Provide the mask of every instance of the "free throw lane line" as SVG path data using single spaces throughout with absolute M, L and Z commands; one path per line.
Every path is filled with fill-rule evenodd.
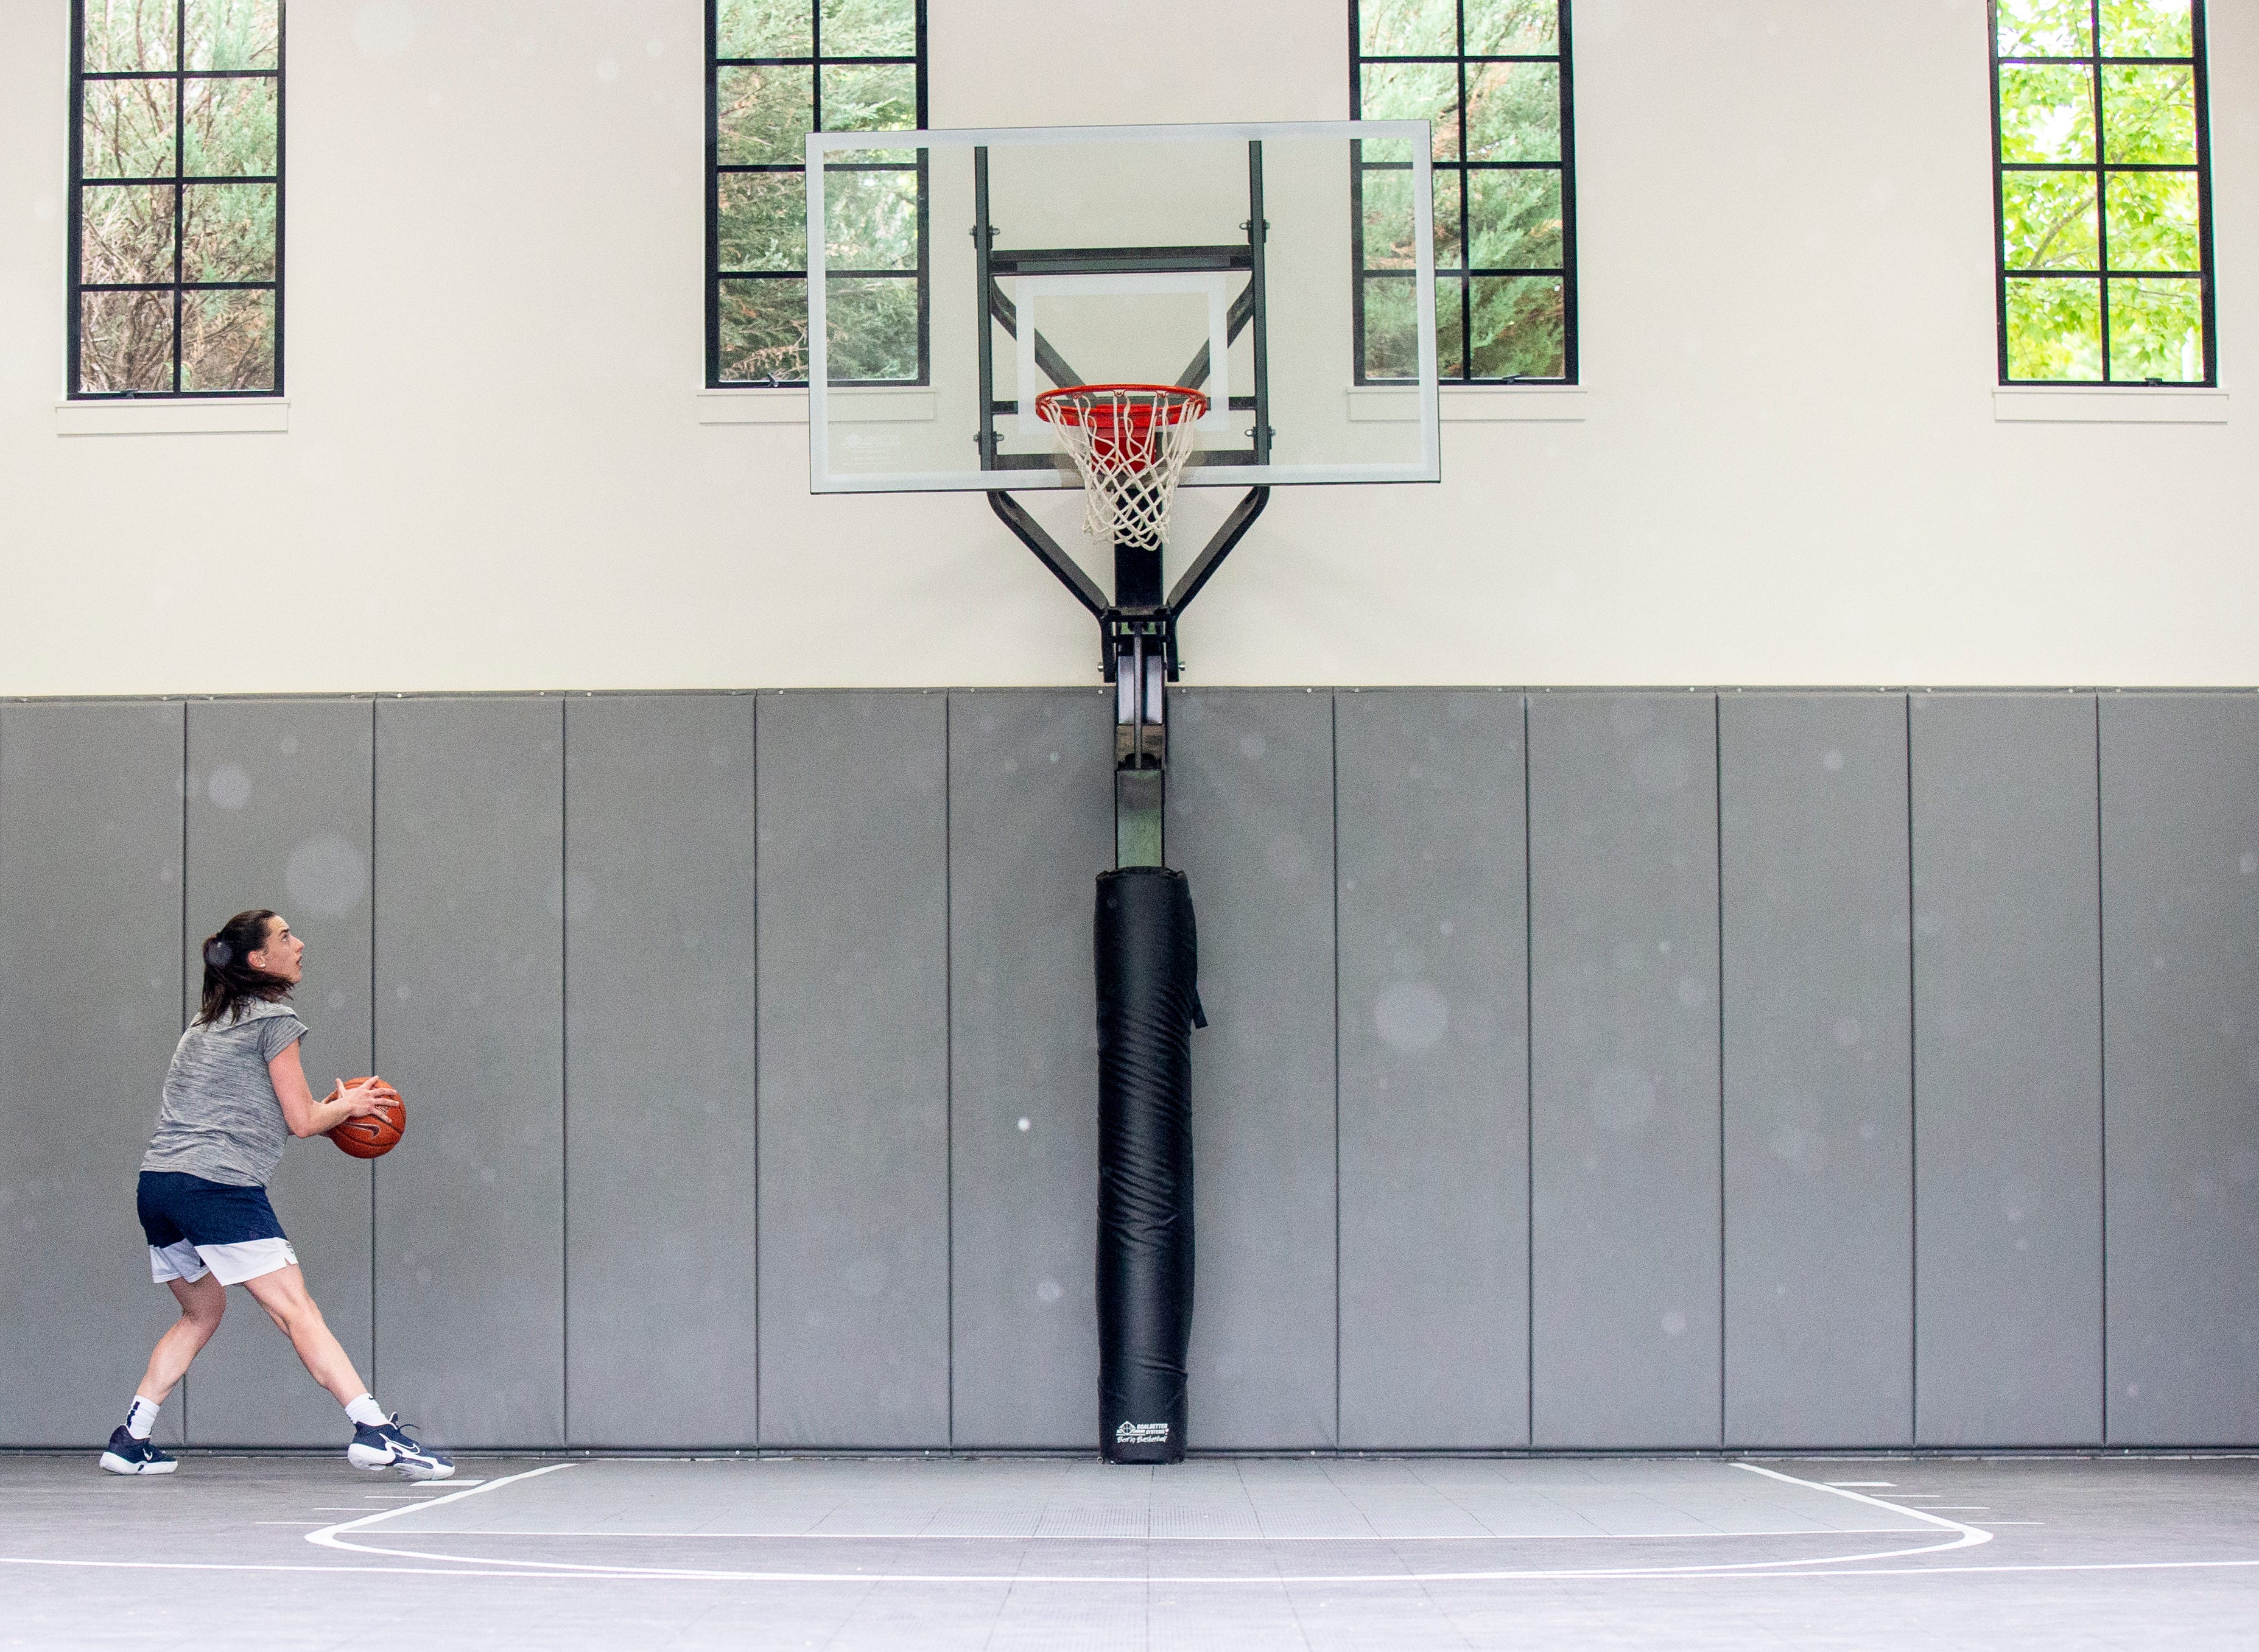
M 1945 1541 L 1917 1546 L 1794 1560 L 1772 1557 L 1758 1561 L 1678 1565 L 1392 1572 L 1375 1574 L 1273 1574 L 1263 1577 L 1150 1576 L 1141 1580 L 1116 1577 L 1019 1572 L 1005 1575 L 747 1570 L 703 1568 L 654 1567 L 459 1556 L 353 1541 L 346 1536 L 408 1511 L 403 1506 L 307 1535 L 309 1542 L 388 1559 L 517 1569 L 528 1576 L 635 1577 L 682 1581 L 949 1584 L 1116 1585 L 1133 1581 L 1175 1586 L 1274 1586 L 1293 1584 L 1341 1585 L 1624 1578 L 1728 1577 L 1750 1574 L 1827 1575 L 1814 1569 L 1894 1562 L 1992 1542 L 1992 1534 L 1936 1515 L 1748 1463 L 1730 1465 L 1779 1482 L 1861 1503 L 1951 1535 Z M 490 1483 L 497 1488 L 573 1464 L 558 1464 Z M 474 1538 L 478 1533 L 449 1534 Z
M 360 1546 L 340 1541 L 340 1534 L 358 1530 L 410 1512 L 455 1503 L 513 1485 L 575 1466 L 573 1463 L 559 1463 L 497 1478 L 481 1480 L 460 1490 L 434 1498 L 403 1502 L 392 1508 L 374 1512 L 351 1521 L 329 1525 L 304 1535 L 308 1542 L 329 1548 L 353 1549 Z

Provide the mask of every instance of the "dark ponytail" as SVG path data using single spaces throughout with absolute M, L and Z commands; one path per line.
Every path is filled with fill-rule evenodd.
M 234 1020 L 246 1000 L 274 1001 L 289 994 L 291 984 L 284 979 L 254 968 L 248 961 L 251 953 L 264 949 L 269 924 L 277 915 L 269 909 L 255 909 L 236 914 L 203 943 L 203 975 L 201 1006 L 196 1020 L 209 1024 Z

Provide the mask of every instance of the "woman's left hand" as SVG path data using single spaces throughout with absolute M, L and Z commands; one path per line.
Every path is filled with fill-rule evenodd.
M 379 1077 L 372 1075 L 350 1087 L 340 1079 L 326 1100 L 344 1105 L 346 1118 L 358 1118 L 381 1112 L 388 1113 L 400 1099 L 397 1091 Z

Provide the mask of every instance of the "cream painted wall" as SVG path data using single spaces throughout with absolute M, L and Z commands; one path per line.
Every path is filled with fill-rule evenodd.
M 289 24 L 288 434 L 61 437 L 68 8 L 60 0 L 0 1 L 0 694 L 1089 682 L 1095 628 L 973 497 L 810 498 L 803 426 L 700 424 L 702 122 L 699 0 L 296 0 Z M 1187 622 L 1190 674 L 1200 682 L 2216 684 L 2259 682 L 2259 403 L 2235 397 L 2225 424 L 1996 424 L 1984 0 L 1578 0 L 1576 43 L 1586 417 L 1578 423 L 1448 424 L 1440 487 L 1284 491 Z M 1335 117 L 1346 114 L 1346 26 L 1337 0 L 930 0 L 935 123 Z M 2212 0 L 2213 129 L 2223 388 L 2259 317 L 2259 0 Z M 1205 493 L 1185 513 L 1203 531 L 1229 500 Z M 1072 532 L 1072 501 L 1044 499 L 1045 518 Z

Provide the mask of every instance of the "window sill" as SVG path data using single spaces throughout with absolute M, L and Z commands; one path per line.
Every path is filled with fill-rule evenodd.
M 805 389 L 706 389 L 695 393 L 697 423 L 708 425 L 780 424 L 806 426 L 809 418 L 809 397 Z M 937 417 L 937 393 L 930 387 L 873 388 L 833 389 L 829 395 L 831 423 L 932 423 Z
M 708 389 L 697 391 L 693 398 L 698 424 L 709 425 L 764 424 L 807 424 L 809 417 L 809 398 L 805 389 Z
M 56 432 L 59 437 L 169 435 L 231 433 L 288 433 L 289 402 L 283 398 L 184 398 L 154 397 L 113 400 L 60 402 L 56 405 Z
M 1995 423 L 2024 422 L 2100 424 L 2226 424 L 2229 422 L 2228 393 L 2214 388 L 2084 387 L 2003 388 L 1992 392 Z
M 1578 385 L 1445 385 L 1439 391 L 1439 417 L 1442 423 L 1583 422 L 1586 417 L 1584 387 Z M 1417 421 L 1418 391 L 1390 386 L 1362 386 L 1348 389 L 1348 417 L 1351 423 Z

